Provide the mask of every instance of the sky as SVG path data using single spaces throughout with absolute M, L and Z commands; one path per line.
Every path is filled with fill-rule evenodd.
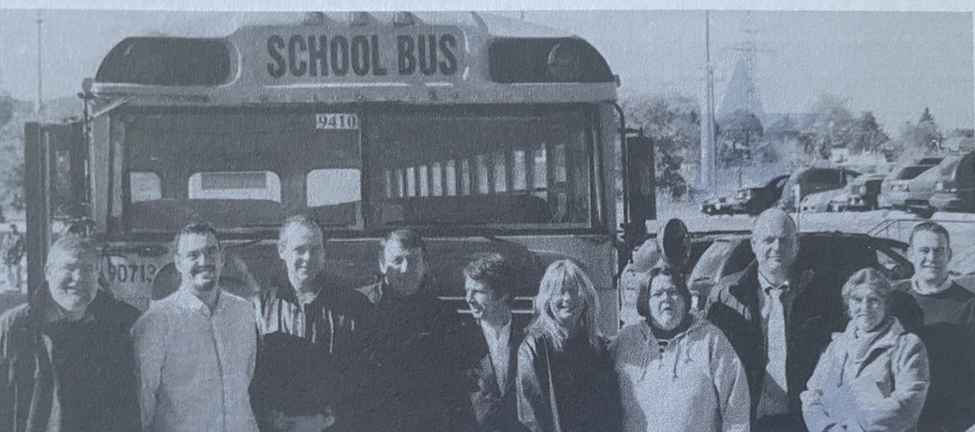
M 719 10 L 711 12 L 711 37 L 718 106 L 736 62 L 744 57 L 738 48 L 752 43 L 756 48 L 752 75 L 767 112 L 807 112 L 823 93 L 846 99 L 854 112 L 870 110 L 890 133 L 906 121 L 916 121 L 927 106 L 944 130 L 973 127 L 975 107 L 972 12 L 776 11 Z M 701 10 L 533 11 L 497 13 L 572 32 L 590 41 L 605 57 L 622 82 L 621 93 L 682 94 L 699 99 L 702 95 L 705 57 L 704 44 L 705 13 Z M 76 94 L 83 78 L 93 76 L 102 57 L 118 42 L 127 36 L 156 33 L 217 36 L 231 33 L 237 21 L 254 19 L 252 13 L 94 10 L 42 10 L 44 87 L 45 99 Z M 37 12 L 33 10 L 0 9 L 0 91 L 21 99 L 34 100 L 37 90 Z

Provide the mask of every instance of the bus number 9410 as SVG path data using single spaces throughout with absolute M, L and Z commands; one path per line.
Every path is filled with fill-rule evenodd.
M 152 282 L 155 272 L 158 270 L 154 264 L 122 264 L 116 265 L 109 262 L 107 270 L 109 282 L 137 283 L 142 282 Z

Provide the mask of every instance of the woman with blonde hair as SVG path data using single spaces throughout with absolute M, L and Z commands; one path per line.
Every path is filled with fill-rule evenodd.
M 809 431 L 857 430 L 872 431 L 915 431 L 926 396 L 929 383 L 928 361 L 925 347 L 917 336 L 906 331 L 897 319 L 886 313 L 892 290 L 891 284 L 879 271 L 868 268 L 854 273 L 842 288 L 842 294 L 851 320 L 843 333 L 835 333 L 832 341 L 822 356 L 801 397 L 804 418 Z
M 526 331 L 526 336 L 518 351 L 518 374 L 516 382 L 519 421 L 530 430 L 551 432 L 620 430 L 621 412 L 617 380 L 606 342 L 597 332 L 596 321 L 598 302 L 595 288 L 583 270 L 570 260 L 559 260 L 550 265 L 543 276 L 538 293 L 534 300 L 534 319 Z

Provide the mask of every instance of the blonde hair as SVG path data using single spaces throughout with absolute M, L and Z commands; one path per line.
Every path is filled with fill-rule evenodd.
M 556 350 L 562 351 L 564 342 L 569 338 L 569 330 L 556 320 L 550 306 L 553 298 L 560 295 L 564 287 L 573 287 L 577 290 L 579 299 L 583 304 L 583 309 L 579 324 L 581 332 L 585 334 L 588 343 L 595 349 L 600 349 L 600 337 L 597 331 L 596 314 L 598 310 L 598 301 L 596 292 L 592 282 L 581 268 L 571 260 L 560 260 L 551 264 L 547 269 L 541 281 L 538 294 L 533 300 L 534 318 L 527 330 L 528 335 L 539 335 L 547 337 L 552 343 Z

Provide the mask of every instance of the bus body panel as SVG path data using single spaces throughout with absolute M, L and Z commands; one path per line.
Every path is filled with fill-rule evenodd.
M 343 23 L 333 30 L 304 26 L 245 27 L 221 40 L 232 49 L 231 81 L 217 86 L 165 86 L 95 81 L 89 157 L 91 210 L 96 240 L 103 242 L 102 282 L 115 296 L 142 309 L 176 289 L 180 280 L 173 265 L 172 236 L 188 220 L 216 222 L 227 255 L 222 283 L 227 291 L 247 297 L 255 293 L 238 271 L 240 260 L 263 290 L 284 279 L 286 271 L 276 251 L 277 217 L 254 218 L 267 201 L 214 202 L 199 187 L 200 183 L 229 181 L 217 175 L 186 180 L 203 172 L 229 170 L 219 161 L 236 160 L 253 165 L 268 158 L 256 155 L 247 163 L 245 153 L 284 149 L 270 155 L 287 155 L 289 141 L 302 141 L 289 116 L 358 115 L 357 132 L 317 130 L 306 135 L 327 144 L 337 140 L 351 144 L 353 165 L 335 165 L 339 156 L 295 158 L 279 166 L 291 167 L 320 160 L 330 168 L 359 169 L 357 206 L 348 211 L 353 223 L 325 225 L 327 277 L 335 289 L 350 289 L 377 281 L 379 236 L 397 227 L 416 227 L 429 242 L 429 287 L 464 313 L 463 267 L 479 253 L 499 252 L 518 262 L 523 282 L 514 306 L 517 319 L 526 324 L 544 267 L 558 259 L 574 259 L 586 269 L 600 295 L 599 330 L 613 336 L 618 328 L 619 299 L 615 288 L 620 129 L 614 108 L 617 84 L 611 81 L 498 83 L 492 80 L 487 59 L 492 42 L 509 38 L 534 38 L 555 43 L 581 39 L 564 33 L 501 18 L 462 14 L 420 14 L 422 26 L 394 29 L 377 14 L 361 29 Z M 330 38 L 344 31 L 359 34 L 371 29 L 392 34 L 456 35 L 458 71 L 445 78 L 418 76 L 388 78 L 396 64 L 383 63 L 389 76 L 335 81 L 313 80 L 295 76 L 277 83 L 253 75 L 268 67 L 266 41 L 276 33 L 303 34 Z M 280 174 L 280 195 L 263 200 L 281 203 L 281 215 L 303 211 L 311 183 L 308 179 Z M 155 179 L 140 173 L 140 166 L 188 152 L 195 156 L 185 162 L 159 166 L 179 168 L 181 174 L 170 182 L 166 169 Z M 470 185 L 456 180 L 456 191 L 447 192 L 448 162 L 459 180 L 462 162 L 470 162 Z M 263 133 L 255 122 L 285 133 L 279 140 L 245 142 L 251 135 Z M 389 218 L 390 210 L 408 215 L 433 214 L 440 222 Z M 241 147 L 235 147 L 226 124 L 239 124 L 257 129 L 240 132 Z M 254 53 L 243 46 L 258 42 L 265 56 L 257 62 L 240 58 Z M 245 172 L 232 181 L 274 183 Z M 553 214 L 519 223 L 519 219 L 541 209 Z M 452 148 L 451 140 L 469 139 L 473 144 Z M 416 147 L 397 152 L 396 139 Z M 213 221 L 214 207 L 230 218 Z M 378 181 L 383 175 L 400 179 L 400 184 Z M 227 122 L 227 118 L 256 114 L 260 116 Z M 133 173 L 141 176 L 143 183 L 133 182 Z M 409 180 L 413 193 L 402 192 Z M 258 220 L 254 226 L 240 225 L 249 220 Z

